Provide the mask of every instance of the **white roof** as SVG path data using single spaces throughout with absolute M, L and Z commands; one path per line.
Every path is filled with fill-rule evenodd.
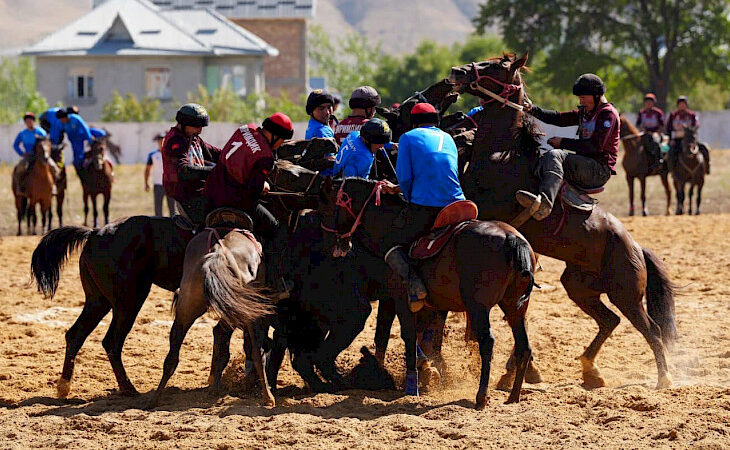
M 23 52 L 28 55 L 180 55 L 255 54 L 276 56 L 278 51 L 256 36 L 211 10 L 186 10 L 177 15 L 177 11 L 163 11 L 148 0 L 108 0 L 76 21 L 46 37 Z
M 210 8 L 228 18 L 252 19 L 263 18 L 314 18 L 316 0 L 150 0 L 163 9 L 171 9 Z M 92 4 L 96 6 L 108 0 L 93 0 Z

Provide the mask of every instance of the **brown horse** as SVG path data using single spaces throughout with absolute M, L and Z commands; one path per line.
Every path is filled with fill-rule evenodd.
M 580 211 L 557 201 L 551 215 L 542 221 L 527 220 L 519 228 L 537 253 L 565 261 L 567 266 L 560 280 L 571 300 L 598 323 L 599 332 L 580 357 L 585 385 L 591 387 L 605 386 L 605 382 L 594 363 L 597 353 L 620 321 L 620 317 L 604 305 L 599 296 L 604 293 L 643 335 L 653 352 L 657 364 L 659 388 L 670 386 L 672 381 L 668 371 L 665 346 L 676 338 L 674 311 L 673 285 L 660 258 L 635 242 L 619 220 L 596 205 L 590 212 Z M 537 139 L 529 130 L 532 121 L 524 116 L 522 107 L 527 95 L 519 73 L 528 56 L 505 55 L 485 61 L 452 68 L 451 75 L 459 90 L 482 98 L 487 101 L 482 111 L 473 116 L 479 126 L 473 144 L 473 154 L 461 182 L 466 197 L 478 204 L 481 219 L 511 221 L 525 213 L 514 197 L 517 190 L 537 191 L 539 183 L 535 170 L 539 157 Z M 644 309 L 642 299 L 646 293 L 648 309 Z
M 98 227 L 98 215 L 96 199 L 98 195 L 102 195 L 103 199 L 103 209 L 105 224 L 109 224 L 109 205 L 113 180 L 113 172 L 111 163 L 106 158 L 106 140 L 95 140 L 92 144 L 91 149 L 84 162 L 78 170 L 78 174 L 81 180 L 84 203 L 84 226 L 88 226 L 88 219 L 89 209 L 88 202 L 90 198 L 93 209 L 93 228 Z
M 62 144 L 58 145 L 52 145 L 51 152 L 51 158 L 58 169 L 58 174 L 53 195 L 56 199 L 56 209 L 59 227 L 63 227 L 63 204 L 65 197 L 65 192 L 67 188 L 67 181 L 66 170 L 63 158 L 63 150 L 66 144 Z
M 42 218 L 41 232 L 50 231 L 52 215 L 51 206 L 52 194 L 57 172 L 55 165 L 50 159 L 51 147 L 50 141 L 46 139 L 37 139 L 34 147 L 32 159 L 32 167 L 28 169 L 22 166 L 28 162 L 22 161 L 15 167 L 12 180 L 12 190 L 14 194 L 17 212 L 18 226 L 17 235 L 21 235 L 21 223 L 24 215 L 27 219 L 27 234 L 36 234 L 37 217 L 36 212 L 36 205 L 40 206 Z M 24 175 L 20 173 L 24 170 L 30 171 Z
M 666 194 L 666 205 L 665 214 L 670 215 L 671 191 L 668 181 L 668 171 L 665 162 L 661 165 L 658 171 L 650 172 L 650 159 L 645 145 L 646 139 L 654 139 L 648 134 L 642 133 L 625 117 L 621 114 L 620 119 L 620 134 L 624 149 L 624 156 L 622 162 L 624 168 L 629 189 L 629 215 L 634 216 L 634 178 L 639 179 L 641 189 L 642 215 L 648 216 L 648 210 L 646 206 L 646 178 L 655 175 L 659 175 Z
M 700 211 L 701 195 L 706 172 L 704 156 L 699 149 L 699 145 L 704 145 L 697 142 L 697 131 L 695 127 L 685 127 L 685 131 L 684 136 L 681 142 L 681 150 L 676 157 L 677 161 L 672 172 L 677 198 L 676 215 L 682 215 L 685 197 L 685 184 L 690 183 L 688 205 L 688 213 L 693 215 L 692 200 L 694 188 L 697 187 L 696 207 L 694 211 L 694 215 L 699 215 Z
M 466 311 L 471 320 L 472 328 L 479 344 L 481 360 L 481 374 L 475 408 L 483 410 L 488 400 L 487 393 L 494 340 L 491 331 L 489 317 L 491 308 L 497 304 L 502 309 L 512 330 L 515 343 L 516 375 L 507 403 L 518 402 L 524 375 L 531 357 L 531 352 L 525 327 L 525 316 L 534 280 L 535 257 L 528 242 L 511 226 L 501 222 L 469 221 L 445 246 L 438 255 L 419 261 L 419 268 L 428 288 L 430 306 L 441 311 Z M 331 246 L 333 256 L 345 256 L 352 247 L 351 236 L 370 253 L 382 257 L 390 250 L 382 246 L 394 223 L 408 205 L 400 196 L 381 193 L 382 182 L 353 178 L 348 178 L 333 184 L 330 179 L 322 185 L 319 208 L 322 218 L 322 228 L 336 238 Z M 406 359 L 415 348 L 415 338 L 406 344 Z M 413 388 L 406 379 L 406 392 Z

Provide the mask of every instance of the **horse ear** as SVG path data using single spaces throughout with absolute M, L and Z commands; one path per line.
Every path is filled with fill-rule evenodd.
M 513 73 L 517 72 L 517 71 L 525 65 L 527 61 L 529 56 L 529 52 L 525 52 L 525 54 L 520 58 L 511 63 L 510 67 L 510 71 Z

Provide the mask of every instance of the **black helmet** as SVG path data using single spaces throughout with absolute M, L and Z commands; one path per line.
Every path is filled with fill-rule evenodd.
M 606 93 L 605 83 L 595 74 L 588 73 L 580 76 L 573 85 L 573 95 L 579 96 L 584 95 L 600 96 Z
M 329 103 L 334 106 L 334 99 L 332 95 L 326 91 L 321 89 L 317 89 L 312 91 L 309 95 L 307 99 L 306 106 L 306 112 L 308 115 L 312 115 L 313 111 L 319 106 L 323 104 Z
M 68 117 L 68 113 L 67 110 L 61 108 L 56 111 L 55 115 L 57 119 L 63 119 Z
M 362 127 L 360 131 L 360 135 L 363 139 L 372 144 L 385 144 L 391 141 L 392 133 L 387 123 L 380 119 L 374 118 L 367 121 Z
M 76 105 L 71 105 L 66 108 L 67 113 L 70 114 L 79 114 L 80 111 L 78 106 Z
M 358 108 L 364 108 L 362 109 L 372 108 L 381 104 L 381 99 L 377 91 L 372 86 L 362 86 L 357 88 L 353 91 L 349 100 L 349 107 L 353 109 Z
M 194 103 L 189 103 L 183 105 L 178 111 L 176 115 L 176 120 L 181 126 L 202 127 L 208 126 L 209 122 L 209 116 L 207 110 L 201 105 Z

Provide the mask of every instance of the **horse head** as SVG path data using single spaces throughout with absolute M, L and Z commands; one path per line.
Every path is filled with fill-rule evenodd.
M 104 169 L 105 158 L 106 148 L 106 139 L 95 139 L 91 146 L 91 167 L 96 171 L 103 171 Z
M 48 138 L 37 138 L 35 143 L 34 150 L 34 155 L 36 164 L 48 165 L 48 159 L 51 155 L 51 151 L 52 147 L 51 142 Z
M 687 126 L 684 129 L 684 135 L 681 142 L 682 153 L 685 158 L 689 159 L 696 159 L 699 152 L 697 137 L 697 127 Z
M 288 160 L 276 160 L 274 167 L 269 176 L 268 182 L 271 186 L 271 190 L 270 195 L 273 199 L 274 204 L 283 207 L 284 212 L 289 213 L 306 209 L 314 209 L 317 205 L 316 199 L 318 190 L 326 177 L 321 176 L 318 171 L 313 171 L 305 167 L 297 165 Z

